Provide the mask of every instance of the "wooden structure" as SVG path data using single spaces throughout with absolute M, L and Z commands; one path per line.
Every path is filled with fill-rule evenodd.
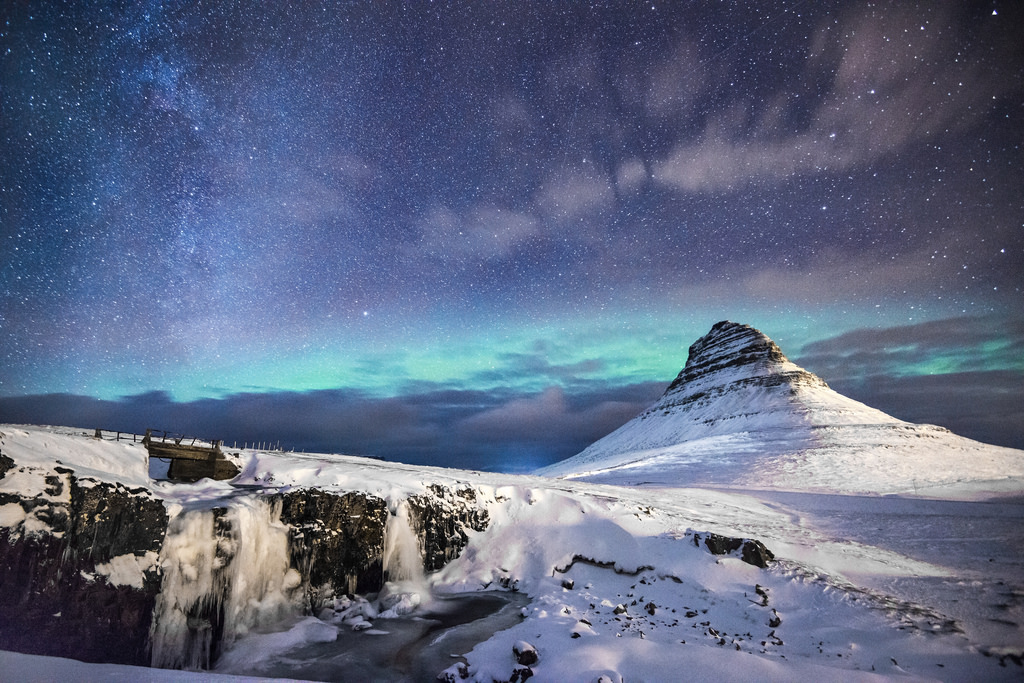
M 188 437 L 178 436 L 169 436 L 166 430 L 159 439 L 153 436 L 153 430 L 147 429 L 143 440 L 150 458 L 169 459 L 168 479 L 175 481 L 194 482 L 205 477 L 220 480 L 231 479 L 238 475 L 239 469 L 234 463 L 226 459 L 220 447 L 220 440 L 213 440 L 209 442 L 203 442 L 193 437 L 189 443 L 184 443 Z

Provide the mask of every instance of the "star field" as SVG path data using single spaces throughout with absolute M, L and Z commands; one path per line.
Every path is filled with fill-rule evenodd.
M 415 461 L 523 469 L 572 454 L 652 402 L 685 362 L 687 346 L 722 318 L 753 324 L 840 391 L 907 419 L 945 424 L 975 438 L 1024 447 L 1024 193 L 1024 60 L 1018 34 L 1024 18 L 1017 3 L 645 3 L 45 3 L 5 3 L 0 22 L 0 419 L 195 430 Z M 949 398 L 951 386 L 972 392 L 973 413 Z

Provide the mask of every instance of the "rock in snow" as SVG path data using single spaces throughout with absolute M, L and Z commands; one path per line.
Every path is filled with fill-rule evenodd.
M 587 481 L 635 485 L 727 486 L 744 488 L 917 494 L 930 495 L 932 490 L 955 482 L 977 482 L 979 487 L 999 490 L 999 481 L 1024 476 L 1024 451 L 988 445 L 954 435 L 942 427 L 907 423 L 835 392 L 822 379 L 789 361 L 777 345 L 763 333 L 747 325 L 722 321 L 692 345 L 684 368 L 657 402 L 629 422 L 575 456 L 537 471 L 540 475 Z
M 513 646 L 513 653 L 517 663 L 521 665 L 531 665 L 537 663 L 539 657 L 536 647 L 525 641 L 519 640 Z

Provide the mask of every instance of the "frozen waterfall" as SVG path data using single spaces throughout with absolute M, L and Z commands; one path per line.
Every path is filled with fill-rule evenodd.
M 423 567 L 423 558 L 418 537 L 413 529 L 410 521 L 408 500 L 403 500 L 389 506 L 391 512 L 385 525 L 384 538 L 383 571 L 386 583 L 381 593 L 381 605 L 384 611 L 381 616 L 388 617 L 400 616 L 414 611 L 424 599 L 429 599 L 430 593 Z
M 383 571 L 387 580 L 395 582 L 401 581 L 424 583 L 423 563 L 418 539 L 410 523 L 408 502 L 403 500 L 392 507 L 385 526 L 384 541 Z
M 171 519 L 160 556 L 163 575 L 161 591 L 157 599 L 151 631 L 152 667 L 206 669 L 216 658 L 219 647 L 228 645 L 253 629 L 265 628 L 302 613 L 301 577 L 295 569 L 290 568 L 287 527 L 280 521 L 281 501 L 270 503 L 255 496 L 233 500 L 226 510 L 183 510 Z

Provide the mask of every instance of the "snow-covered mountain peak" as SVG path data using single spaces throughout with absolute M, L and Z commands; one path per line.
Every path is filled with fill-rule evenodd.
M 738 381 L 749 381 L 761 378 L 770 383 L 783 383 L 787 382 L 823 386 L 827 386 L 822 380 L 789 361 L 775 342 L 758 330 L 748 325 L 726 321 L 715 323 L 709 332 L 691 345 L 685 366 L 667 390 L 665 396 L 680 394 L 691 395 L 712 386 L 720 386 Z
M 685 366 L 658 401 L 640 416 L 642 440 L 628 446 L 661 447 L 689 440 L 732 434 L 784 429 L 789 431 L 842 424 L 863 424 L 900 423 L 896 419 L 836 393 L 819 377 L 790 361 L 774 341 L 760 331 L 748 325 L 723 321 L 715 324 L 709 332 L 691 345 Z M 612 435 L 590 447 L 605 453 L 609 444 L 621 449 Z
M 685 366 L 659 400 L 637 417 L 573 457 L 540 470 L 538 474 L 615 484 L 704 485 L 815 490 L 869 493 L 918 491 L 955 482 L 987 482 L 998 491 L 1002 481 L 1024 476 L 1024 451 L 992 446 L 956 436 L 940 426 L 910 424 L 835 392 L 820 378 L 790 361 L 772 340 L 752 326 L 722 320 L 691 346 Z

